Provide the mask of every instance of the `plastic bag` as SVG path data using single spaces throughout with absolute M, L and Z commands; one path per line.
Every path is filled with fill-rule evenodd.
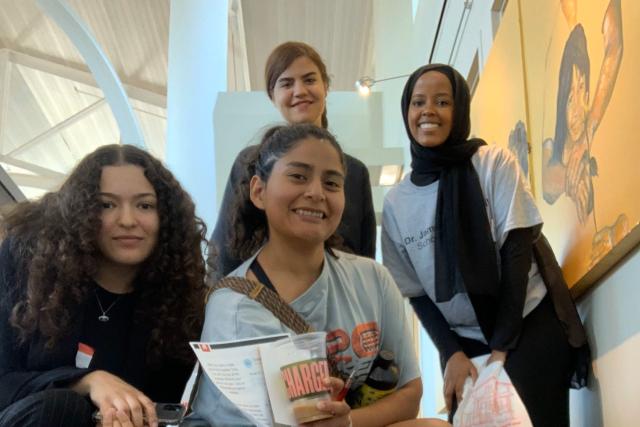
M 466 380 L 463 392 L 463 397 L 454 416 L 453 427 L 504 427 L 509 426 L 532 427 L 531 421 L 524 405 L 501 362 L 494 362 L 487 366 L 485 364 L 489 354 L 471 359 L 478 371 L 478 378 L 474 384 L 470 377 Z

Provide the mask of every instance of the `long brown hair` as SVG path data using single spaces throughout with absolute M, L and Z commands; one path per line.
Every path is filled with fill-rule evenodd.
M 11 244 L 12 253 L 17 261 L 18 295 L 9 321 L 18 332 L 19 342 L 24 343 L 37 332 L 46 339 L 48 348 L 66 334 L 93 287 L 92 277 L 96 274 L 99 252 L 97 238 L 101 224 L 100 219 L 101 207 L 99 195 L 102 170 L 105 166 L 130 165 L 140 166 L 157 193 L 160 224 L 157 245 L 147 260 L 141 265 L 134 285 L 140 301 L 134 315 L 136 321 L 149 326 L 151 330 L 148 352 L 149 356 L 174 354 L 187 360 L 192 358 L 187 341 L 198 338 L 202 326 L 204 311 L 204 283 L 205 269 L 201 249 L 206 231 L 204 223 L 196 217 L 194 203 L 170 172 L 159 161 L 143 150 L 129 145 L 107 145 L 99 148 L 81 161 L 58 191 L 48 193 L 37 201 L 21 203 L 15 207 L 2 224 L 3 231 Z
M 265 65 L 265 82 L 269 98 L 273 101 L 273 91 L 279 76 L 299 57 L 305 57 L 309 59 L 318 67 L 322 79 L 328 89 L 331 80 L 325 64 L 317 51 L 309 45 L 302 42 L 290 41 L 277 46 L 270 54 Z M 323 128 L 328 128 L 327 110 L 326 105 L 322 115 L 321 123 Z

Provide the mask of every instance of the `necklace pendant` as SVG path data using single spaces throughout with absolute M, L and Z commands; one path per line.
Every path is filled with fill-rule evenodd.
M 98 320 L 102 322 L 107 322 L 111 319 L 105 314 L 101 314 L 103 315 L 98 316 Z

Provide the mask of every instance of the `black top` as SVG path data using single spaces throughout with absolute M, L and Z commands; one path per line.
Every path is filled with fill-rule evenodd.
M 127 365 L 127 357 L 129 350 L 130 333 L 133 322 L 133 314 L 135 305 L 137 301 L 137 295 L 133 293 L 121 295 L 112 293 L 96 285 L 94 291 L 90 295 L 85 307 L 84 322 L 80 338 L 81 342 L 91 347 L 95 351 L 89 368 L 105 370 L 122 378 L 132 379 L 136 373 L 128 372 Z M 106 322 L 98 319 L 103 313 L 100 303 L 109 318 Z
M 346 155 L 347 171 L 344 190 L 345 194 L 345 207 L 338 233 L 343 239 L 345 246 L 356 254 L 375 259 L 376 230 L 376 223 L 371 192 L 371 187 L 368 170 L 362 162 L 352 156 Z M 217 222 L 210 241 L 209 260 L 209 266 L 213 268 L 212 276 L 215 281 L 227 275 L 238 267 L 244 260 L 237 259 L 230 253 L 229 249 L 233 228 L 231 223 L 232 217 L 232 208 L 235 203 L 238 193 L 237 189 L 244 174 L 246 160 L 258 147 L 254 145 L 246 148 L 239 153 L 234 162 L 227 183 Z
M 152 366 L 147 360 L 147 347 L 150 336 L 150 327 L 134 321 L 133 314 L 138 303 L 135 293 L 127 295 L 107 312 L 111 319 L 104 324 L 96 324 L 98 315 L 103 314 L 97 306 L 95 294 L 91 293 L 71 321 L 68 334 L 57 341 L 52 349 L 45 348 L 46 339 L 36 332 L 24 345 L 19 344 L 16 330 L 9 324 L 11 310 L 24 294 L 25 273 L 16 271 L 16 262 L 11 249 L 11 242 L 8 238 L 0 245 L 0 411 L 12 403 L 44 389 L 65 387 L 93 370 L 103 369 L 116 375 L 140 390 L 153 400 L 159 402 L 178 402 L 192 369 L 193 365 L 175 359 L 169 356 L 163 356 L 158 364 Z M 90 344 L 96 350 L 90 366 L 85 369 L 76 367 L 76 355 L 80 343 Z M 99 288 L 98 295 L 106 298 L 102 303 L 107 310 L 109 293 Z
M 501 265 L 501 284 L 502 298 L 499 311 L 493 313 L 495 326 L 490 336 L 485 336 L 489 346 L 493 350 L 507 351 L 515 348 L 521 330 L 522 316 L 528 281 L 528 273 L 531 265 L 533 233 L 532 228 L 510 230 L 500 251 Z M 457 340 L 457 335 L 453 332 L 435 304 L 426 296 L 410 298 L 412 305 L 418 317 L 438 349 L 443 363 L 446 363 L 452 354 L 463 349 Z M 489 306 L 492 310 L 495 305 L 481 301 L 473 307 L 476 312 L 483 309 L 483 304 Z M 483 318 L 478 317 L 478 322 L 482 322 Z M 478 297 L 470 294 L 470 298 Z

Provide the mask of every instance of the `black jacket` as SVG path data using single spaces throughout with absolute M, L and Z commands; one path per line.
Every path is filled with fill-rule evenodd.
M 347 166 L 347 174 L 345 182 L 345 207 L 338 233 L 343 238 L 345 246 L 356 254 L 372 258 L 375 258 L 376 230 L 376 222 L 371 193 L 371 187 L 368 170 L 362 162 L 351 156 L 345 154 Z M 243 176 L 247 158 L 258 148 L 254 145 L 246 148 L 239 153 L 234 162 L 227 183 L 217 222 L 210 241 L 209 254 L 209 266 L 212 270 L 212 276 L 215 281 L 225 276 L 237 268 L 243 261 L 232 256 L 229 249 L 233 228 L 231 223 L 232 219 L 232 210 L 238 194 L 237 189 Z
M 0 411 L 15 402 L 34 393 L 47 389 L 65 387 L 93 370 L 76 368 L 75 360 L 83 324 L 83 310 L 79 309 L 66 336 L 58 341 L 52 349 L 45 349 L 45 339 L 37 333 L 25 344 L 19 345 L 16 330 L 11 326 L 9 320 L 13 306 L 24 296 L 24 280 L 19 280 L 22 274 L 16 270 L 16 263 L 11 248 L 11 239 L 6 239 L 0 247 Z M 131 330 L 129 348 L 126 358 L 129 367 L 128 371 L 133 373 L 130 378 L 123 379 L 146 394 L 151 400 L 162 402 L 179 402 L 183 390 L 193 366 L 168 358 L 156 368 L 151 368 L 146 359 L 146 348 L 150 334 L 149 329 L 134 323 Z

